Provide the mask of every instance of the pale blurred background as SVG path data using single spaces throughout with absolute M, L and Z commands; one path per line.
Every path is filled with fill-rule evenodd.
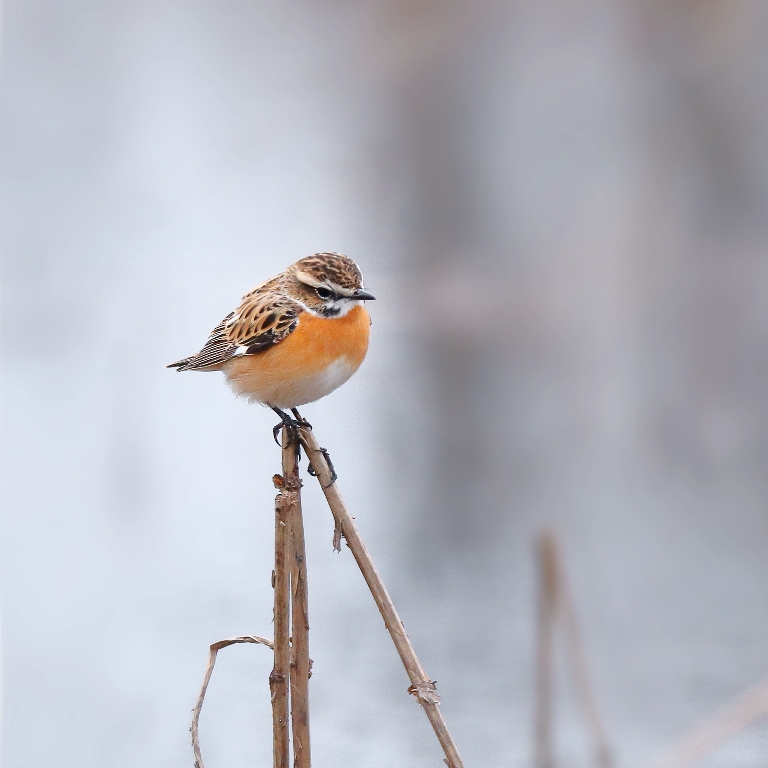
M 304 410 L 336 463 L 343 492 L 443 700 L 443 711 L 468 767 L 533 765 L 536 533 L 545 524 L 559 531 L 600 708 L 618 767 L 638 768 L 683 732 L 768 673 L 768 5 L 740 0 L 530 0 L 317 2 L 237 0 L 6 0 L 2 6 L 2 486 L 2 768 L 157 768 L 193 766 L 188 727 L 210 642 L 244 632 L 271 636 L 272 474 L 280 468 L 271 413 L 232 398 L 218 374 L 180 376 L 163 366 L 194 351 L 245 291 L 310 252 L 338 249 L 358 261 L 375 296 L 370 358 L 345 388 Z M 349 552 L 331 553 L 332 520 L 313 481 L 306 488 L 311 626 L 313 751 L 316 766 L 367 768 L 440 766 L 441 754 Z M 239 645 L 222 651 L 201 720 L 206 768 L 269 766 L 271 758 L 267 649 Z M 557 666 L 556 765 L 592 766 L 588 740 L 564 665 Z M 766 764 L 768 726 L 762 722 L 702 762 L 707 767 L 755 768 Z

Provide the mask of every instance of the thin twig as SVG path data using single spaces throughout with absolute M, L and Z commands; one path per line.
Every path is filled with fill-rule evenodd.
M 301 486 L 298 469 L 298 441 L 289 439 L 288 431 L 284 428 L 282 454 L 284 487 L 283 492 L 288 498 L 286 517 L 289 530 L 288 560 L 290 573 L 291 615 L 292 636 L 291 642 L 290 691 L 291 722 L 293 738 L 294 768 L 310 768 L 311 763 L 308 682 L 310 671 L 306 557 L 300 492 Z
M 286 491 L 284 478 L 276 474 L 272 480 L 280 490 L 275 501 L 275 565 L 273 581 L 274 589 L 274 666 L 269 678 L 273 720 L 273 768 L 289 768 L 290 759 L 289 748 L 289 699 L 290 653 L 289 639 L 290 625 L 290 572 L 288 560 L 289 532 L 289 519 L 288 515 L 294 491 Z
M 768 680 L 765 680 L 749 689 L 712 716 L 683 735 L 656 760 L 651 764 L 650 768 L 688 768 L 714 751 L 729 739 L 768 715 Z
M 273 649 L 274 645 L 270 640 L 257 636 L 239 636 L 214 643 L 210 647 L 208 664 L 204 678 L 193 713 L 192 725 L 190 729 L 192 736 L 192 743 L 195 759 L 195 768 L 204 768 L 203 762 L 199 745 L 199 719 L 208 685 L 210 681 L 217 657 L 218 651 L 233 644 L 248 643 L 261 644 Z
M 446 756 L 445 761 L 449 768 L 463 768 L 463 764 L 439 708 L 439 700 L 434 682 L 428 678 L 417 657 L 389 595 L 361 538 L 354 522 L 339 492 L 325 457 L 311 429 L 302 426 L 299 431 L 301 440 L 333 514 L 336 525 L 341 531 L 362 573 L 382 616 L 411 682 L 409 692 L 415 695 L 427 715 Z

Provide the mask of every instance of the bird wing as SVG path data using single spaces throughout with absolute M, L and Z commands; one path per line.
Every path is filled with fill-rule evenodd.
M 189 370 L 216 369 L 233 357 L 257 354 L 273 346 L 285 338 L 296 328 L 302 307 L 290 297 L 269 290 L 256 289 L 245 296 L 238 310 L 228 315 L 211 333 L 204 347 L 195 355 L 167 366 L 174 367 L 180 371 Z

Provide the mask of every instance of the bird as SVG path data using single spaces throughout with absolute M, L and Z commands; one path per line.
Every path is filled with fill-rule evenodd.
M 337 252 L 321 252 L 301 259 L 276 276 L 245 294 L 239 307 L 224 318 L 213 330 L 200 352 L 166 366 L 181 371 L 222 371 L 227 382 L 235 393 L 271 408 L 281 417 L 281 425 L 294 427 L 303 421 L 295 409 L 299 406 L 319 400 L 345 383 L 360 368 L 368 349 L 371 321 L 364 303 L 376 298 L 365 290 L 361 271 L 350 257 Z M 284 409 L 292 409 L 297 419 L 291 419 Z

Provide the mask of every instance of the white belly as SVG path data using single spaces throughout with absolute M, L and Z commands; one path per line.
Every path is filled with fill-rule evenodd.
M 254 391 L 249 380 L 241 378 L 228 378 L 228 382 L 237 395 L 246 395 L 251 401 L 257 401 L 270 406 L 281 408 L 297 407 L 320 399 L 344 384 L 358 368 L 345 357 L 341 357 L 319 372 L 305 377 L 289 380 L 277 376 L 270 381 L 261 381 L 258 391 Z

